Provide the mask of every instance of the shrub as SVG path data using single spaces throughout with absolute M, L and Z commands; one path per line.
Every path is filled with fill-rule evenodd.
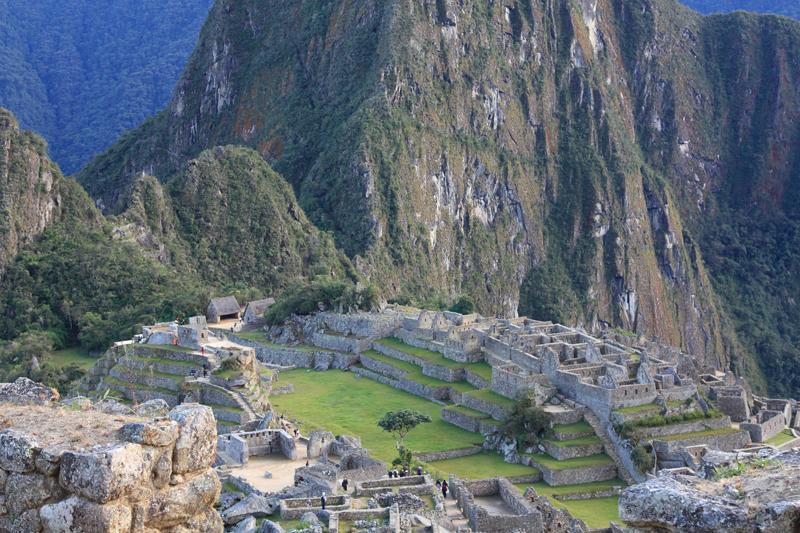
M 649 472 L 655 466 L 655 460 L 652 453 L 652 448 L 642 444 L 635 446 L 632 452 L 632 460 L 639 471 L 643 473 Z
M 540 407 L 536 406 L 533 400 L 530 396 L 525 396 L 516 402 L 511 414 L 503 424 L 501 430 L 505 436 L 516 440 L 517 446 L 521 449 L 529 447 L 538 442 L 551 425 L 551 416 Z
M 463 295 L 449 308 L 450 311 L 466 315 L 473 313 L 475 309 L 475 305 L 472 299 L 469 296 Z
M 358 309 L 367 310 L 374 308 L 379 298 L 377 289 L 373 285 L 362 286 L 346 281 L 322 279 L 289 290 L 271 307 L 265 316 L 266 322 L 271 325 L 281 324 L 293 314 L 300 315 L 307 315 L 321 310 L 340 309 L 345 311 Z

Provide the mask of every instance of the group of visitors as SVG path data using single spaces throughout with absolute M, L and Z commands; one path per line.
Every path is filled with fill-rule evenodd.
M 445 480 L 438 480 L 437 478 L 436 482 L 436 486 L 438 490 L 441 490 L 443 497 L 446 499 L 449 488 L 448 482 Z
M 407 477 L 412 475 L 407 466 L 399 470 L 395 468 L 387 472 L 389 478 L 398 478 Z M 416 466 L 416 475 L 422 476 L 424 472 L 422 466 Z

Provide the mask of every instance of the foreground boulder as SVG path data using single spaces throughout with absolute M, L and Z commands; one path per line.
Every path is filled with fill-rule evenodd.
M 751 463 L 743 474 L 716 481 L 705 480 L 694 476 L 666 475 L 629 487 L 622 492 L 619 502 L 620 519 L 636 530 L 644 532 L 719 533 L 740 533 L 756 531 L 763 533 L 781 533 L 800 531 L 800 494 L 797 483 L 800 472 L 800 452 L 796 451 L 779 455 L 764 464 Z
M 0 405 L 0 418 L 6 428 L 0 432 L 0 480 L 4 480 L 0 513 L 0 532 L 50 533 L 113 532 L 223 532 L 223 521 L 213 506 L 220 495 L 220 481 L 211 467 L 216 439 L 216 425 L 210 408 L 196 404 L 184 404 L 168 413 L 168 418 L 155 420 L 130 414 L 109 413 L 90 408 L 76 409 L 57 404 L 58 398 L 36 384 L 22 383 L 18 380 L 13 387 L 0 386 L 6 402 Z

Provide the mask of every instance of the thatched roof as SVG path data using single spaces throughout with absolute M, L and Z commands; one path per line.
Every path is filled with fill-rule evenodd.
M 237 314 L 240 312 L 240 307 L 238 302 L 234 296 L 224 296 L 226 297 L 215 298 L 211 299 L 208 309 L 210 314 L 215 314 L 219 316 Z

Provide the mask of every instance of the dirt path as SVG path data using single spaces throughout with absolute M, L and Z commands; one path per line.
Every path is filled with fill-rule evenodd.
M 243 478 L 259 490 L 266 492 L 277 492 L 285 487 L 294 485 L 294 473 L 296 469 L 306 465 L 306 444 L 297 441 L 298 460 L 291 460 L 279 455 L 273 455 L 261 457 L 251 457 L 246 466 L 230 470 L 232 474 Z M 265 472 L 271 472 L 272 478 L 265 477 Z

